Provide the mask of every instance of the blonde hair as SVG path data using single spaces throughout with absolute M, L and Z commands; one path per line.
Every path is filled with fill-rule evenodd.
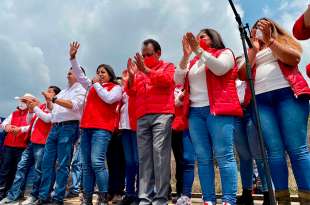
M 272 31 L 271 36 L 275 39 L 281 44 L 284 45 L 288 45 L 292 48 L 301 53 L 302 53 L 302 48 L 298 41 L 277 23 L 274 21 L 268 18 L 262 18 L 258 20 L 257 20 L 253 27 L 254 29 L 257 25 L 257 24 L 260 20 L 264 20 L 270 22 L 272 25 L 271 29 Z

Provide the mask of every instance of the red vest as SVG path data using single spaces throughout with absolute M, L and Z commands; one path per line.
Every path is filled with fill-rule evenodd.
M 239 116 L 239 117 L 243 116 L 243 112 L 241 107 L 237 93 L 236 85 L 236 81 L 238 74 L 238 69 L 235 61 L 233 68 L 224 75 L 218 76 L 214 74 L 206 66 L 206 81 L 208 90 L 208 94 L 210 105 L 210 110 L 211 114 L 215 115 L 234 116 Z M 190 87 L 189 83 L 188 74 L 187 74 L 184 85 L 185 87 L 184 106 L 186 110 L 185 113 L 188 114 L 188 110 L 190 105 L 189 99 L 190 91 Z M 215 49 L 210 53 L 217 58 L 225 49 L 217 50 L 219 49 Z M 190 63 L 190 68 L 199 60 L 199 56 L 196 56 Z
M 174 73 L 175 69 L 173 64 L 161 61 L 158 65 L 151 69 L 151 73 L 145 74 L 139 71 L 135 76 L 134 83 L 132 88 L 126 90 L 129 96 L 135 95 L 135 115 L 136 119 L 137 119 L 147 114 L 174 114 L 175 110 L 174 109 Z M 134 110 L 130 104 L 130 110 Z
M 5 136 L 4 146 L 6 146 L 16 148 L 26 148 L 28 143 L 27 135 L 27 131 L 26 133 L 19 132 L 16 136 L 12 133 L 8 133 L 6 137 Z M 27 120 L 27 118 L 28 110 L 20 110 L 18 109 L 12 113 L 11 125 L 14 125 L 19 127 L 26 126 L 28 125 Z
M 31 135 L 30 141 L 35 144 L 45 144 L 49 133 L 51 129 L 52 125 L 50 121 L 50 123 L 47 123 L 42 120 L 36 116 L 34 116 L 31 121 L 29 131 L 28 130 L 28 135 Z M 43 104 L 38 107 L 46 113 L 50 113 L 49 112 L 46 107 L 46 104 Z M 35 120 L 37 122 L 34 124 Z M 32 129 L 33 128 L 33 132 Z M 32 133 L 30 132 L 32 131 Z M 33 127 L 34 126 L 34 129 Z
M 114 104 L 109 104 L 103 101 L 98 95 L 94 87 L 92 86 L 89 91 L 86 102 L 80 125 L 81 128 L 88 128 L 105 129 L 105 130 L 113 132 L 117 119 L 117 113 L 116 109 L 118 104 L 118 102 L 112 103 Z M 113 89 L 116 84 L 109 82 L 111 83 L 106 83 L 101 86 L 109 91 Z
M 310 96 L 310 89 L 306 81 L 298 69 L 298 66 L 290 66 L 285 64 L 278 60 L 279 65 L 282 73 L 289 84 L 296 97 L 305 96 Z M 252 97 L 251 94 L 249 83 L 247 83 L 247 88 L 246 88 L 244 104 L 245 106 L 249 105 L 250 102 Z M 256 70 L 256 64 L 252 69 L 252 75 L 255 82 Z

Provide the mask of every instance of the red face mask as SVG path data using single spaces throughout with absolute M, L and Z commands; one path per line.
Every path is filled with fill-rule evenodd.
M 207 44 L 205 40 L 204 39 L 200 39 L 199 42 L 200 47 L 206 51 L 208 51 L 210 48 Z
M 159 61 L 153 54 L 152 56 L 148 56 L 144 57 L 144 63 L 147 67 L 152 68 L 156 66 L 157 64 L 158 66 Z

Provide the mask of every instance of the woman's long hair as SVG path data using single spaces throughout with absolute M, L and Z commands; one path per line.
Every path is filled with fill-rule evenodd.
M 258 23 L 260 20 L 264 20 L 269 22 L 272 24 L 271 31 L 271 36 L 275 39 L 281 44 L 284 45 L 288 45 L 292 48 L 296 50 L 301 53 L 302 53 L 302 49 L 301 45 L 297 42 L 292 35 L 291 35 L 277 23 L 274 21 L 268 18 L 265 18 L 265 17 L 256 21 L 256 22 L 252 28 L 256 28 Z

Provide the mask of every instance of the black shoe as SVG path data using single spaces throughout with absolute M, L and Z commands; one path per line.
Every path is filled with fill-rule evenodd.
M 83 198 L 81 202 L 81 205 L 93 205 L 92 202 L 92 195 L 87 195 L 83 193 Z
M 120 205 L 131 205 L 134 201 L 135 203 L 136 197 L 125 196 L 120 203 L 117 204 Z
M 96 204 L 97 205 L 108 205 L 108 194 L 106 193 L 99 193 L 98 196 L 98 200 Z
M 79 197 L 79 193 L 69 192 L 68 192 L 65 197 L 66 198 L 71 199 L 69 198 L 74 198 Z
M 50 203 L 48 200 L 45 200 L 39 199 L 33 204 L 36 205 L 46 205 Z
M 263 192 L 263 205 L 270 205 L 270 201 L 269 192 Z
M 51 203 L 48 204 L 51 205 L 64 205 L 64 202 L 62 201 L 60 201 L 53 199 Z
M 242 195 L 238 197 L 237 196 L 237 200 L 236 204 L 239 205 L 254 205 L 254 201 L 252 195 L 252 190 L 249 190 L 243 189 Z

